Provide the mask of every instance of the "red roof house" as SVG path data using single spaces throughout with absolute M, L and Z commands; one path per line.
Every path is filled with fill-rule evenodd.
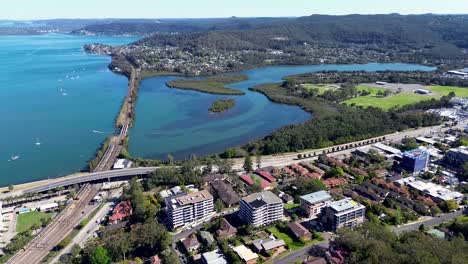
M 270 182 L 275 182 L 278 180 L 269 173 L 265 171 L 261 170 L 257 170 L 256 173 L 257 174 L 261 176 L 261 177 Z
M 253 185 L 254 183 L 253 179 L 249 176 L 251 175 L 246 174 L 242 174 L 240 177 L 241 179 L 249 185 Z
M 115 224 L 132 215 L 133 211 L 132 205 L 131 205 L 130 201 L 123 201 L 116 205 L 116 206 L 113 211 L 112 215 L 109 218 L 109 223 L 111 224 Z

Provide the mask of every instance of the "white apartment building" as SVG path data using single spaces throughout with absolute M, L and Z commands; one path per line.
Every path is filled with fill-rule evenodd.
M 281 220 L 283 215 L 283 204 L 282 200 L 270 191 L 265 191 L 263 192 L 255 193 L 248 196 L 242 198 L 240 202 L 240 206 L 239 215 L 241 219 L 247 223 L 252 225 L 256 227 L 264 225 Z
M 207 190 L 197 192 L 168 198 L 164 201 L 166 202 L 167 214 L 174 229 L 185 226 L 189 225 L 192 223 L 211 216 L 214 210 L 213 197 Z

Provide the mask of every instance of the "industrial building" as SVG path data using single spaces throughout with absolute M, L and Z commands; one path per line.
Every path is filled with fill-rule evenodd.
M 407 170 L 413 173 L 419 172 L 426 169 L 428 165 L 429 161 L 430 154 L 426 151 L 418 148 L 403 153 L 403 158 L 401 164 L 402 167 Z
M 348 198 L 345 199 L 341 200 L 330 203 L 329 206 L 325 207 L 323 210 L 320 218 L 323 226 L 327 229 L 332 230 L 336 230 L 343 227 L 353 227 L 363 222 L 365 217 L 365 206 L 362 205 Z
M 323 191 L 320 191 L 301 196 L 300 199 L 300 206 L 307 218 L 312 218 L 318 216 L 321 212 L 322 208 L 323 208 L 328 205 L 332 202 L 332 198 L 330 194 L 326 191 L 322 190 Z
M 192 224 L 192 223 L 211 216 L 213 213 L 214 208 L 213 201 L 213 196 L 206 190 L 180 196 L 170 197 L 166 198 L 165 203 L 166 201 L 167 214 L 169 218 L 171 224 L 174 229 Z
M 283 215 L 283 204 L 282 200 L 270 191 L 265 191 L 263 192 L 255 193 L 245 197 L 243 197 L 240 203 L 239 215 L 241 219 L 247 223 L 257 227 L 281 220 Z

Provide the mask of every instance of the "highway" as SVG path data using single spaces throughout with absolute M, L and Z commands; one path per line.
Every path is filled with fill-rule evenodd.
M 75 184 L 79 184 L 109 180 L 116 178 L 136 176 L 140 176 L 146 175 L 159 168 L 160 167 L 141 167 L 137 168 L 133 168 L 117 170 L 114 170 L 84 174 L 83 174 L 67 178 L 58 178 L 34 187 L 24 189 L 7 193 L 0 194 L 0 199 L 4 199 L 8 197 L 17 196 L 28 193 L 32 193 L 45 192 L 52 189 L 59 187 L 64 187 L 69 186 Z
M 70 233 L 72 232 L 73 228 L 79 224 L 82 219 L 83 212 L 97 192 L 97 190 L 93 185 L 86 184 L 81 188 L 73 201 L 45 228 L 21 251 L 8 260 L 7 264 L 18 264 L 29 263 L 33 264 L 38 263 L 62 240 Z

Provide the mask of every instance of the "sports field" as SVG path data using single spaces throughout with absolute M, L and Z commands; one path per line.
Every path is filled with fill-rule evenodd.
M 380 108 L 386 110 L 388 110 L 393 107 L 398 106 L 402 106 L 415 103 L 426 100 L 429 100 L 433 98 L 437 98 L 440 96 L 432 95 L 421 95 L 413 93 L 402 93 L 398 94 L 385 97 L 378 97 L 370 95 L 368 96 L 362 96 L 350 99 L 343 102 L 344 104 L 349 105 L 354 104 L 359 106 L 368 107 L 370 106 Z
M 431 91 L 438 94 L 443 95 L 447 95 L 451 92 L 453 91 L 457 97 L 468 97 L 468 88 L 463 87 L 447 86 L 427 86 L 426 88 Z
M 29 229 L 34 225 L 39 226 L 41 225 L 41 219 L 44 219 L 51 218 L 51 214 L 37 211 L 32 211 L 30 212 L 18 215 L 17 223 L 16 228 L 19 233 L 23 232 Z

